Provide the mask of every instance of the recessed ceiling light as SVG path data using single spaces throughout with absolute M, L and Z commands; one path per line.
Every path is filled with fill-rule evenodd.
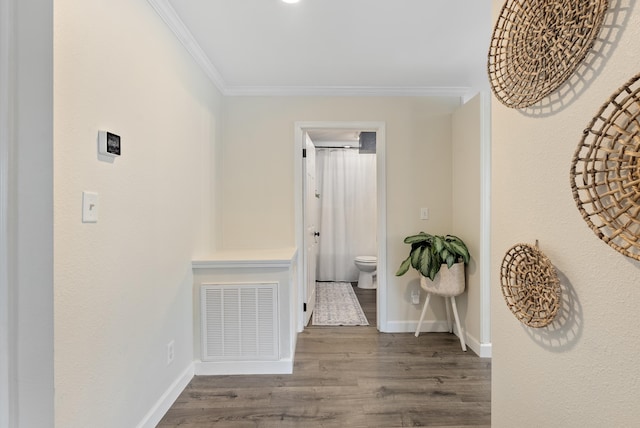
M 300 1 L 298 0 L 281 0 L 284 2 L 290 4 L 298 3 Z

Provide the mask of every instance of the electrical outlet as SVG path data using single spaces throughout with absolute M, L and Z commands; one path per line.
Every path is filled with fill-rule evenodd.
M 175 353 L 174 346 L 174 342 L 172 339 L 167 345 L 167 365 L 171 364 L 173 362 Z
M 413 305 L 414 304 L 419 304 L 420 302 L 420 291 L 417 289 L 413 289 L 411 295 Z

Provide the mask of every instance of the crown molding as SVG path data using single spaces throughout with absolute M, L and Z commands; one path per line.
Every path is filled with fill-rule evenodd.
M 426 96 L 437 97 L 464 97 L 473 92 L 473 88 L 469 87 L 395 87 L 391 86 L 387 87 L 351 86 L 233 86 L 231 87 L 226 87 L 226 95 L 233 96 L 356 96 L 360 97 L 367 96 L 388 96 L 409 97 L 413 96 L 420 97 Z
M 478 92 L 471 87 L 402 87 L 346 86 L 229 86 L 195 39 L 192 34 L 171 5 L 168 0 L 147 0 L 152 7 L 174 34 L 221 93 L 225 96 L 359 96 L 394 96 L 405 97 L 409 96 L 422 97 L 460 97 L 464 100 L 469 98 Z
M 147 0 L 152 7 L 174 34 L 217 88 L 226 96 L 226 85 L 221 75 L 204 52 L 184 23 L 179 17 L 174 9 L 167 0 Z

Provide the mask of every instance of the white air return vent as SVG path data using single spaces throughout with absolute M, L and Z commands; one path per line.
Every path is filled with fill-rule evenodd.
M 201 286 L 202 334 L 202 361 L 278 360 L 277 288 L 279 283 L 244 284 L 209 284 Z

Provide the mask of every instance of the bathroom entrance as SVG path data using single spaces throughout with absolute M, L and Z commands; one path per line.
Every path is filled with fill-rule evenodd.
M 298 232 L 303 238 L 301 261 L 303 285 L 301 289 L 303 326 L 309 325 L 314 312 L 313 325 L 318 325 L 317 319 L 323 310 L 315 308 L 316 299 L 324 302 L 328 299 L 347 300 L 351 297 L 338 292 L 336 286 L 352 288 L 368 313 L 369 325 L 379 326 L 381 313 L 380 295 L 385 293 L 383 260 L 384 224 L 384 123 L 312 123 L 298 124 L 297 132 L 301 140 L 300 145 L 306 152 L 302 161 L 302 230 Z M 316 297 L 316 288 L 320 291 Z

